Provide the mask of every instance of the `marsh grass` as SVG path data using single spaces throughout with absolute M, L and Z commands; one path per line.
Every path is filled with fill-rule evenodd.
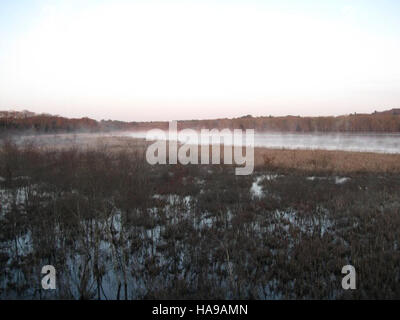
M 127 147 L 128 141 L 112 141 L 86 147 L 39 147 L 32 144 L 21 146 L 6 141 L 0 148 L 1 203 L 0 232 L 0 298 L 124 299 L 162 298 L 179 299 L 251 299 L 373 299 L 400 298 L 400 250 L 400 175 L 398 169 L 398 156 L 328 151 L 256 150 L 256 172 L 249 176 L 234 176 L 234 166 L 216 165 L 171 165 L 149 166 L 144 157 L 145 144 L 136 142 Z M 56 267 L 58 289 L 54 292 L 46 292 L 40 288 L 41 266 L 51 264 Z M 344 291 L 341 287 L 341 268 L 348 263 L 354 265 L 357 272 L 357 291 Z M 250 189 L 257 180 L 263 194 L 255 198 Z

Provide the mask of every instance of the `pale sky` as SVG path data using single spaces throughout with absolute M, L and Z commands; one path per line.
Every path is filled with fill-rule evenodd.
M 53 0 L 0 0 L 0 109 L 27 110 L 57 114 L 69 117 L 84 117 L 136 121 L 233 117 L 245 115 L 335 115 L 378 110 L 400 107 L 400 0 L 348 0 L 202 1 Z

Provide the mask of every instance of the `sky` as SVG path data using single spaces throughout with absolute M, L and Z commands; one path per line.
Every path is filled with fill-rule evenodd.
M 400 107 L 400 1 L 396 0 L 275 0 L 265 1 L 243 0 L 198 1 L 56 0 L 0 0 L 0 110 L 27 110 L 71 117 L 85 117 L 131 121 L 205 119 L 243 116 L 291 115 L 312 116 L 370 112 Z

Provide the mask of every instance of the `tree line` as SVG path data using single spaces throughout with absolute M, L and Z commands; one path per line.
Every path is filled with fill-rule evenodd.
M 398 108 L 392 110 L 370 114 L 353 114 L 340 116 L 314 117 L 287 116 L 281 117 L 266 116 L 254 117 L 250 115 L 230 119 L 226 118 L 207 120 L 184 120 L 178 122 L 178 128 L 207 129 L 215 128 L 220 129 L 226 128 L 235 129 L 254 129 L 258 131 L 289 132 L 307 133 L 312 132 L 382 132 L 395 133 L 400 132 L 400 112 Z M 0 111 L 0 133 L 24 132 L 41 133 L 95 132 L 123 130 L 146 130 L 154 128 L 168 129 L 168 121 L 148 122 L 129 122 L 110 120 L 97 121 L 86 117 L 74 119 L 46 114 L 35 114 L 31 112 L 8 112 Z

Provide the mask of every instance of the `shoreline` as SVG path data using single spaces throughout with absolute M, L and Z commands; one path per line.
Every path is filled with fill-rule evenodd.
M 382 153 L 358 151 L 315 149 L 298 149 L 254 147 L 254 158 L 255 170 L 291 170 L 313 172 L 354 173 L 400 173 L 400 154 L 392 153 Z M 108 152 L 119 152 L 126 150 L 142 153 L 144 154 L 146 149 L 152 142 L 144 139 L 122 136 L 107 136 L 89 135 L 85 134 L 84 136 L 77 136 L 75 140 L 70 136 L 66 139 L 52 136 L 47 139 L 17 141 L 16 145 L 22 148 L 38 148 L 42 150 L 60 150 L 77 149 L 83 151 L 86 149 Z

